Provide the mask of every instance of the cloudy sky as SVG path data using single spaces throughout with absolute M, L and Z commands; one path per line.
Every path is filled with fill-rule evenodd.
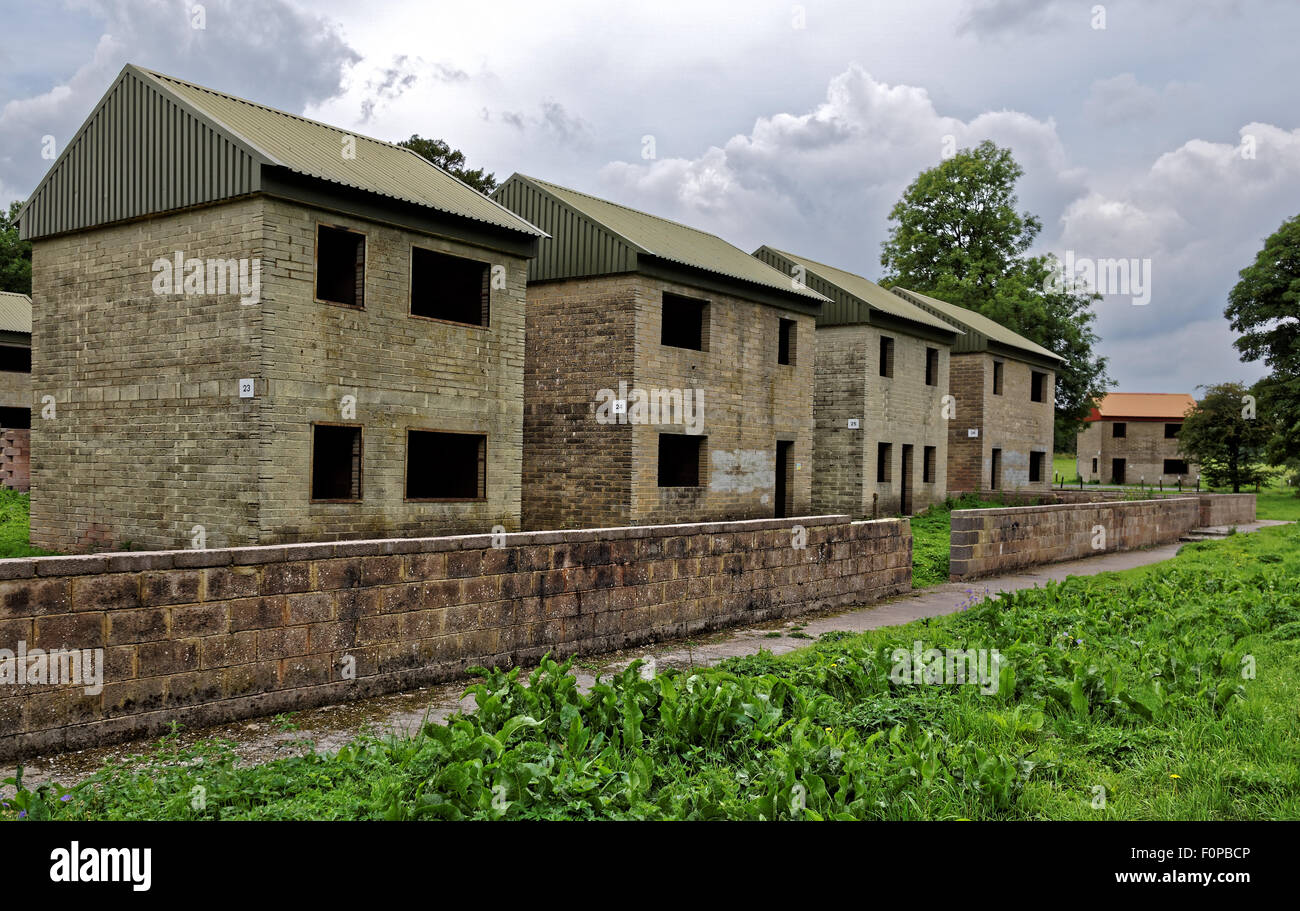
M 460 3 L 335 0 L 208 0 L 199 11 L 192 0 L 71 0 L 33 4 L 4 1 L 0 70 L 0 203 L 27 195 L 50 164 L 41 155 L 43 137 L 69 138 L 125 63 L 131 62 L 373 136 L 396 141 L 415 132 L 445 139 L 501 178 L 520 170 L 713 231 L 748 251 L 768 242 L 878 279 L 888 212 L 910 180 L 951 150 L 989 139 L 1010 147 L 1025 170 L 1019 201 L 1045 223 L 1037 249 L 1083 260 L 1136 259 L 1145 288 L 1120 288 L 1096 306 L 1103 351 L 1122 390 L 1190 392 L 1197 384 L 1258 378 L 1263 369 L 1238 362 L 1222 310 L 1237 275 L 1285 218 L 1300 213 L 1300 123 L 1294 41 L 1300 30 L 1300 4 L 1290 0 L 968 0 L 675 2 L 627 5 L 601 0 Z

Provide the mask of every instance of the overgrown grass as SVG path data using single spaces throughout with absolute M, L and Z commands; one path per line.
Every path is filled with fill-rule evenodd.
M 1054 476 L 1064 476 L 1067 484 L 1073 482 L 1077 482 L 1078 474 L 1075 454 L 1053 453 L 1053 466 Z
M 181 751 L 168 739 L 142 768 L 111 766 L 72 790 L 7 790 L 8 815 L 73 819 L 363 819 L 477 818 L 1228 819 L 1300 819 L 1300 527 L 1287 526 L 1188 546 L 1173 561 L 1002 596 L 948 617 L 859 635 L 831 634 L 804 650 L 780 658 L 764 653 L 693 673 L 667 672 L 645 681 L 635 666 L 583 695 L 564 667 L 548 661 L 524 683 L 516 672 L 493 671 L 469 688 L 480 708 L 409 737 L 361 740 L 335 754 L 305 756 L 240 768 L 227 744 L 212 742 Z M 910 683 L 894 679 L 895 651 L 922 648 L 997 649 L 1005 661 L 993 687 Z
M 980 498 L 970 493 L 959 498 L 950 498 L 912 517 L 911 522 L 913 538 L 913 588 L 923 588 L 947 582 L 949 578 L 949 563 L 951 527 L 951 513 L 953 509 L 995 508 L 1006 504 L 1000 500 Z
M 30 522 L 30 502 L 28 493 L 20 493 L 5 487 L 0 487 L 0 559 L 6 558 L 47 555 L 54 552 L 29 546 Z

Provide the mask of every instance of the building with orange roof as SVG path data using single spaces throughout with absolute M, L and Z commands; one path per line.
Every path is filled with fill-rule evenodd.
M 1179 450 L 1178 434 L 1186 414 L 1196 403 L 1192 395 L 1179 393 L 1109 393 L 1094 406 L 1077 438 L 1077 467 L 1084 481 L 1119 484 L 1144 482 L 1148 484 L 1190 482 L 1199 473 L 1195 465 L 1189 464 Z

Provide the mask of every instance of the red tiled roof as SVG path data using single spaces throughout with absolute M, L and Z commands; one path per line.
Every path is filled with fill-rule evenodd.
M 1148 393 L 1109 393 L 1092 410 L 1085 421 L 1110 420 L 1182 420 L 1188 411 L 1196 405 L 1195 399 L 1190 394 Z

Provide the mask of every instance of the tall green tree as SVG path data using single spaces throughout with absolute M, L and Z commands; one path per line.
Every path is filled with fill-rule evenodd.
M 1272 372 L 1258 384 L 1259 408 L 1275 431 L 1269 442 L 1269 456 L 1275 463 L 1300 458 L 1300 214 L 1285 221 L 1264 243 L 1253 264 L 1240 271 L 1238 282 L 1230 292 L 1225 314 L 1233 330 L 1241 334 L 1234 343 L 1243 361 L 1263 361 Z
M 1027 255 L 1043 225 L 1035 215 L 1017 210 L 1016 182 L 1024 173 L 1010 151 L 987 141 L 972 149 L 965 149 L 916 177 L 890 213 L 891 229 L 882 246 L 881 262 L 885 272 L 881 283 L 909 288 L 979 312 L 1064 358 L 1056 381 L 1055 448 L 1059 451 L 1074 452 L 1076 435 L 1094 402 L 1114 383 L 1107 375 L 1106 359 L 1097 355 L 1092 304 L 1100 295 L 1051 281 L 1058 268 L 1054 257 Z
M 461 151 L 450 147 L 448 143 L 440 139 L 424 138 L 414 133 L 410 138 L 397 144 L 415 152 L 472 187 L 485 194 L 490 193 L 498 186 L 494 174 L 487 172 L 483 168 L 473 169 L 466 168 L 466 158 Z
M 1206 392 L 1185 418 L 1178 435 L 1180 452 L 1188 459 L 1199 464 L 1202 474 L 1212 487 L 1231 485 L 1234 492 L 1239 492 L 1242 486 L 1258 483 L 1267 477 L 1266 448 L 1273 433 L 1271 423 L 1258 413 L 1256 391 L 1239 383 L 1222 383 L 1198 387 Z
M 15 219 L 22 205 L 22 200 L 15 200 L 10 203 L 7 213 L 0 211 L 0 291 L 16 292 L 31 295 L 31 243 L 20 239 Z

